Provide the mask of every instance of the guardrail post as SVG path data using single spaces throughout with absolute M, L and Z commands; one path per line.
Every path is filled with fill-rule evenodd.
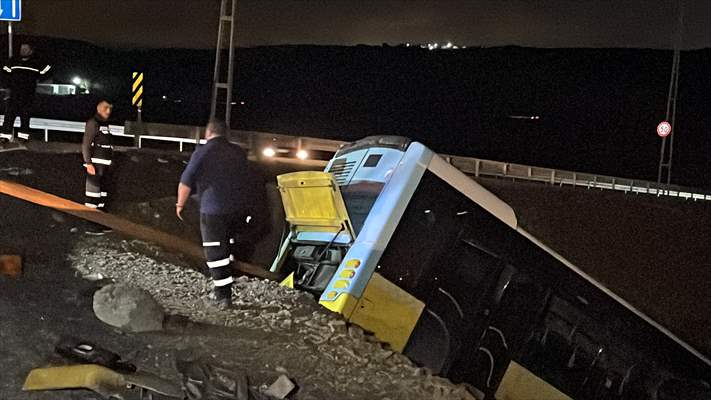
M 44 139 L 45 143 L 48 142 L 48 130 L 46 127 L 44 130 Z
M 551 170 L 550 177 L 551 175 L 550 182 L 551 184 L 555 184 L 555 170 Z
M 478 177 L 479 177 L 480 161 L 481 160 L 477 159 L 475 161 L 475 176 Z

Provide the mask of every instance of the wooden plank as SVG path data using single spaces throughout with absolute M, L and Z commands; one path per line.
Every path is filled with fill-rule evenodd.
M 197 244 L 159 230 L 135 223 L 118 216 L 87 207 L 83 205 L 51 194 L 10 181 L 0 180 L 0 193 L 42 206 L 54 209 L 110 228 L 117 232 L 142 240 L 148 241 L 156 244 L 167 250 L 178 252 L 201 262 L 205 261 L 201 246 Z M 236 269 L 245 274 L 256 277 L 274 280 L 279 280 L 281 276 L 250 263 L 236 262 Z

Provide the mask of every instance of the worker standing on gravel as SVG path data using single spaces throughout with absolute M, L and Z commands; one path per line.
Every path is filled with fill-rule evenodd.
M 108 120 L 112 111 L 112 104 L 106 100 L 101 100 L 96 107 L 96 114 L 86 122 L 82 145 L 82 155 L 86 172 L 85 197 L 85 206 L 100 210 L 105 210 L 108 199 L 108 173 L 113 162 L 113 149 Z M 95 234 L 105 233 L 108 229 L 91 229 L 86 232 Z
M 223 120 L 211 119 L 206 128 L 205 134 L 206 144 L 198 147 L 193 154 L 181 177 L 177 192 L 176 215 L 182 220 L 182 212 L 192 191 L 196 189 L 200 198 L 200 227 L 204 251 L 211 276 L 213 280 L 216 305 L 221 309 L 231 308 L 232 266 L 234 259 L 230 245 L 234 238 L 247 234 L 250 221 L 255 205 L 255 193 L 259 190 L 252 179 L 246 155 L 238 145 L 230 143 L 228 139 L 228 130 Z

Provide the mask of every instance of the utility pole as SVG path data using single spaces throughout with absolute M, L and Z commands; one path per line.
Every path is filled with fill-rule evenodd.
M 222 0 L 221 5 L 220 13 L 213 82 L 210 117 L 218 117 L 223 118 L 228 128 L 230 128 L 232 104 L 234 61 L 234 52 L 236 31 L 235 28 L 237 0 Z M 226 77 L 222 69 L 222 52 L 228 42 L 228 55 Z M 224 114 L 218 110 L 218 103 L 221 103 L 221 93 L 224 93 L 225 103 Z M 224 37 L 229 34 L 228 40 Z
M 660 152 L 660 159 L 658 169 L 657 189 L 661 188 L 664 172 L 666 172 L 666 181 L 667 191 L 671 181 L 671 175 L 673 155 L 673 146 L 676 127 L 675 122 L 678 88 L 680 61 L 680 49 L 682 42 L 684 9 L 683 4 L 683 0 L 679 0 L 678 21 L 674 45 L 673 60 L 669 86 L 665 120 L 670 122 L 672 129 L 671 134 L 662 138 L 662 142 Z M 666 144 L 667 138 L 669 138 L 668 153 Z

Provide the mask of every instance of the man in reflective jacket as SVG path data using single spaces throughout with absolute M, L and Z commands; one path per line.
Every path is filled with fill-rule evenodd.
M 86 207 L 95 208 L 101 210 L 105 209 L 108 200 L 107 183 L 107 174 L 113 162 L 113 149 L 108 120 L 111 114 L 112 106 L 107 100 L 101 100 L 97 105 L 96 110 L 96 114 L 86 122 L 85 131 L 82 142 L 82 154 L 85 168 L 87 173 L 86 178 L 85 194 L 86 198 L 85 203 Z
M 19 115 L 21 120 L 21 124 L 20 128 L 17 132 L 17 136 L 21 141 L 25 141 L 29 140 L 30 134 L 30 117 L 29 112 L 33 102 L 38 79 L 44 78 L 51 68 L 50 65 L 38 63 L 33 57 L 33 48 L 27 43 L 21 45 L 19 57 L 13 57 L 2 67 L 7 76 L 10 95 L 5 112 L 3 125 L 0 137 L 5 140 L 9 140 L 13 139 L 13 130 L 15 118 Z

